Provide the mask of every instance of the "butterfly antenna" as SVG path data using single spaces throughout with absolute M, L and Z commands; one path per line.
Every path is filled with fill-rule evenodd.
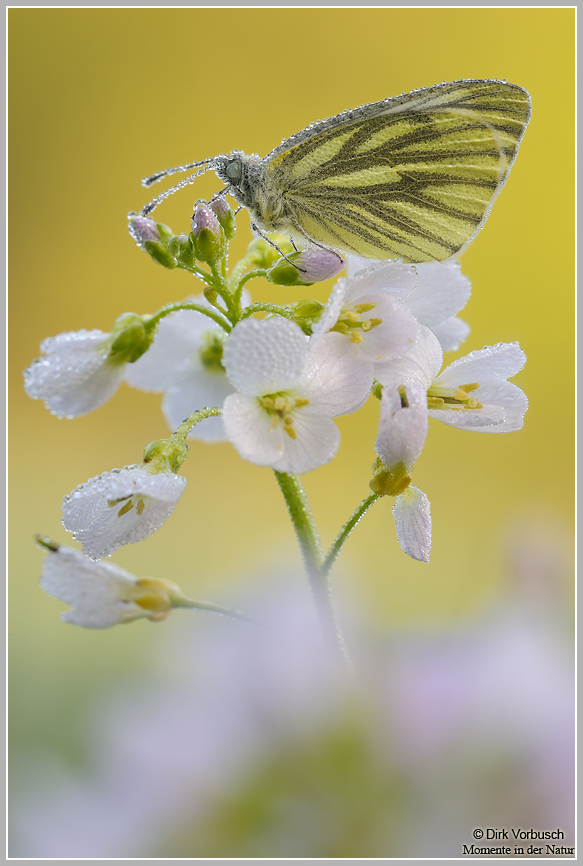
M 141 182 L 143 186 L 147 188 L 162 179 L 163 177 L 171 175 L 175 173 L 181 173 L 214 162 L 215 157 L 209 157 L 204 160 L 167 169 L 158 172 L 149 177 L 143 178 Z
M 188 185 L 193 183 L 195 179 L 214 167 L 214 158 L 211 160 L 206 160 L 202 163 L 196 163 L 192 165 L 169 170 L 160 174 L 160 177 L 175 171 L 185 170 L 196 165 L 204 165 L 203 168 L 181 181 L 176 185 L 163 191 L 142 208 L 140 212 L 140 216 L 148 216 L 165 199 L 174 193 Z M 146 179 L 141 183 L 146 186 L 145 180 L 154 182 L 158 177 L 153 175 L 154 181 L 152 178 Z

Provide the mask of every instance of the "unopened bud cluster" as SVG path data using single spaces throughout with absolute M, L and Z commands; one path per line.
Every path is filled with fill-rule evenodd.
M 213 266 L 225 255 L 228 242 L 234 238 L 236 231 L 235 215 L 224 199 L 217 199 L 209 204 L 203 201 L 196 202 L 191 222 L 191 231 L 187 234 L 175 235 L 169 227 L 146 217 L 130 215 L 130 233 L 146 253 L 157 263 L 168 269 L 179 267 L 191 269 L 197 261 Z

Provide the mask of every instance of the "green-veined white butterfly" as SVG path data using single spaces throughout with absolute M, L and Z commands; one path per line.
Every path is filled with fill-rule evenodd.
M 441 260 L 460 254 L 480 231 L 499 192 L 504 185 L 530 117 L 530 96 L 524 88 L 496 80 L 465 80 L 437 85 L 356 108 L 315 124 L 289 138 L 264 158 L 237 151 L 166 170 L 142 181 L 146 187 L 167 175 L 200 167 L 199 171 L 160 195 L 142 209 L 142 215 L 147 215 L 167 196 L 211 168 L 228 185 L 217 196 L 233 195 L 240 205 L 248 209 L 259 232 L 283 232 L 301 243 L 307 240 L 337 251 L 375 259 L 401 258 L 406 262 Z

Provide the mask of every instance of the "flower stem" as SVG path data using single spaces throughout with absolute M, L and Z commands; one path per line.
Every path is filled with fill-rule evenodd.
M 173 312 L 181 310 L 188 310 L 200 313 L 212 319 L 227 332 L 231 331 L 231 327 L 220 314 L 205 306 L 189 302 L 178 302 L 169 304 L 157 311 L 145 324 L 145 329 L 150 330 L 156 326 L 161 319 Z
M 263 312 L 272 313 L 288 319 L 293 319 L 293 311 L 287 307 L 268 303 L 257 302 L 250 305 L 242 312 L 241 319 L 247 318 L 258 312 Z
M 201 421 L 209 417 L 218 416 L 222 413 L 219 407 L 207 407 L 196 411 L 188 418 L 184 420 L 174 433 L 171 439 L 181 442 L 184 442 L 189 433 L 194 426 Z
M 264 626 L 261 622 L 239 611 L 221 606 L 210 602 L 201 601 L 197 601 L 181 595 L 177 595 L 172 597 L 172 608 L 183 608 L 187 609 L 205 611 L 219 615 L 235 618 L 257 625 Z
M 348 670 L 352 673 L 352 665 L 337 618 L 333 603 L 331 588 L 327 573 L 323 571 L 323 551 L 315 523 L 304 489 L 298 476 L 293 474 L 281 473 L 274 470 L 279 485 L 284 497 L 296 534 L 321 625 L 326 638 L 339 649 Z
M 320 569 L 327 577 L 345 542 L 356 525 L 368 510 L 380 497 L 378 494 L 372 493 L 357 507 L 349 519 L 344 525 L 331 547 Z

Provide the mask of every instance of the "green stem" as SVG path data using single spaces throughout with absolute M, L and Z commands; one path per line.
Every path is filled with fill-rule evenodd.
M 217 407 L 210 408 L 206 407 L 196 411 L 179 426 L 171 438 L 176 441 L 184 442 L 192 428 L 199 422 L 207 418 L 220 415 L 222 410 Z
M 289 319 L 293 319 L 293 311 L 287 307 L 268 303 L 257 302 L 252 304 L 245 308 L 241 315 L 241 319 L 249 317 L 258 312 L 265 312 L 279 315 Z
M 212 319 L 227 332 L 230 332 L 231 326 L 219 313 L 202 305 L 189 302 L 178 302 L 168 304 L 155 313 L 144 325 L 146 330 L 150 330 L 157 325 L 161 319 L 173 312 L 181 310 L 188 310 L 200 313 Z
M 237 305 L 240 306 L 243 289 L 246 283 L 252 279 L 266 276 L 267 270 L 263 269 L 252 269 L 238 280 L 234 294 L 234 298 Z
M 297 537 L 319 618 L 325 637 L 338 648 L 349 671 L 352 671 L 352 665 L 337 618 L 333 603 L 330 582 L 326 573 L 322 571 L 323 555 L 321 543 L 309 504 L 301 482 L 297 475 L 282 473 L 274 470 L 279 485 L 284 497 Z
M 357 507 L 349 519 L 344 525 L 331 547 L 321 567 L 322 573 L 328 576 L 334 563 L 338 556 L 345 542 L 356 525 L 372 505 L 381 497 L 373 492 Z
M 260 622 L 238 611 L 220 606 L 210 602 L 200 601 L 196 601 L 184 596 L 172 596 L 172 607 L 206 611 L 220 615 L 239 619 L 257 625 L 263 625 Z
M 212 287 L 212 278 L 210 274 L 205 270 L 201 268 L 196 265 L 187 266 L 182 264 L 178 261 L 177 267 L 195 276 L 207 285 Z

